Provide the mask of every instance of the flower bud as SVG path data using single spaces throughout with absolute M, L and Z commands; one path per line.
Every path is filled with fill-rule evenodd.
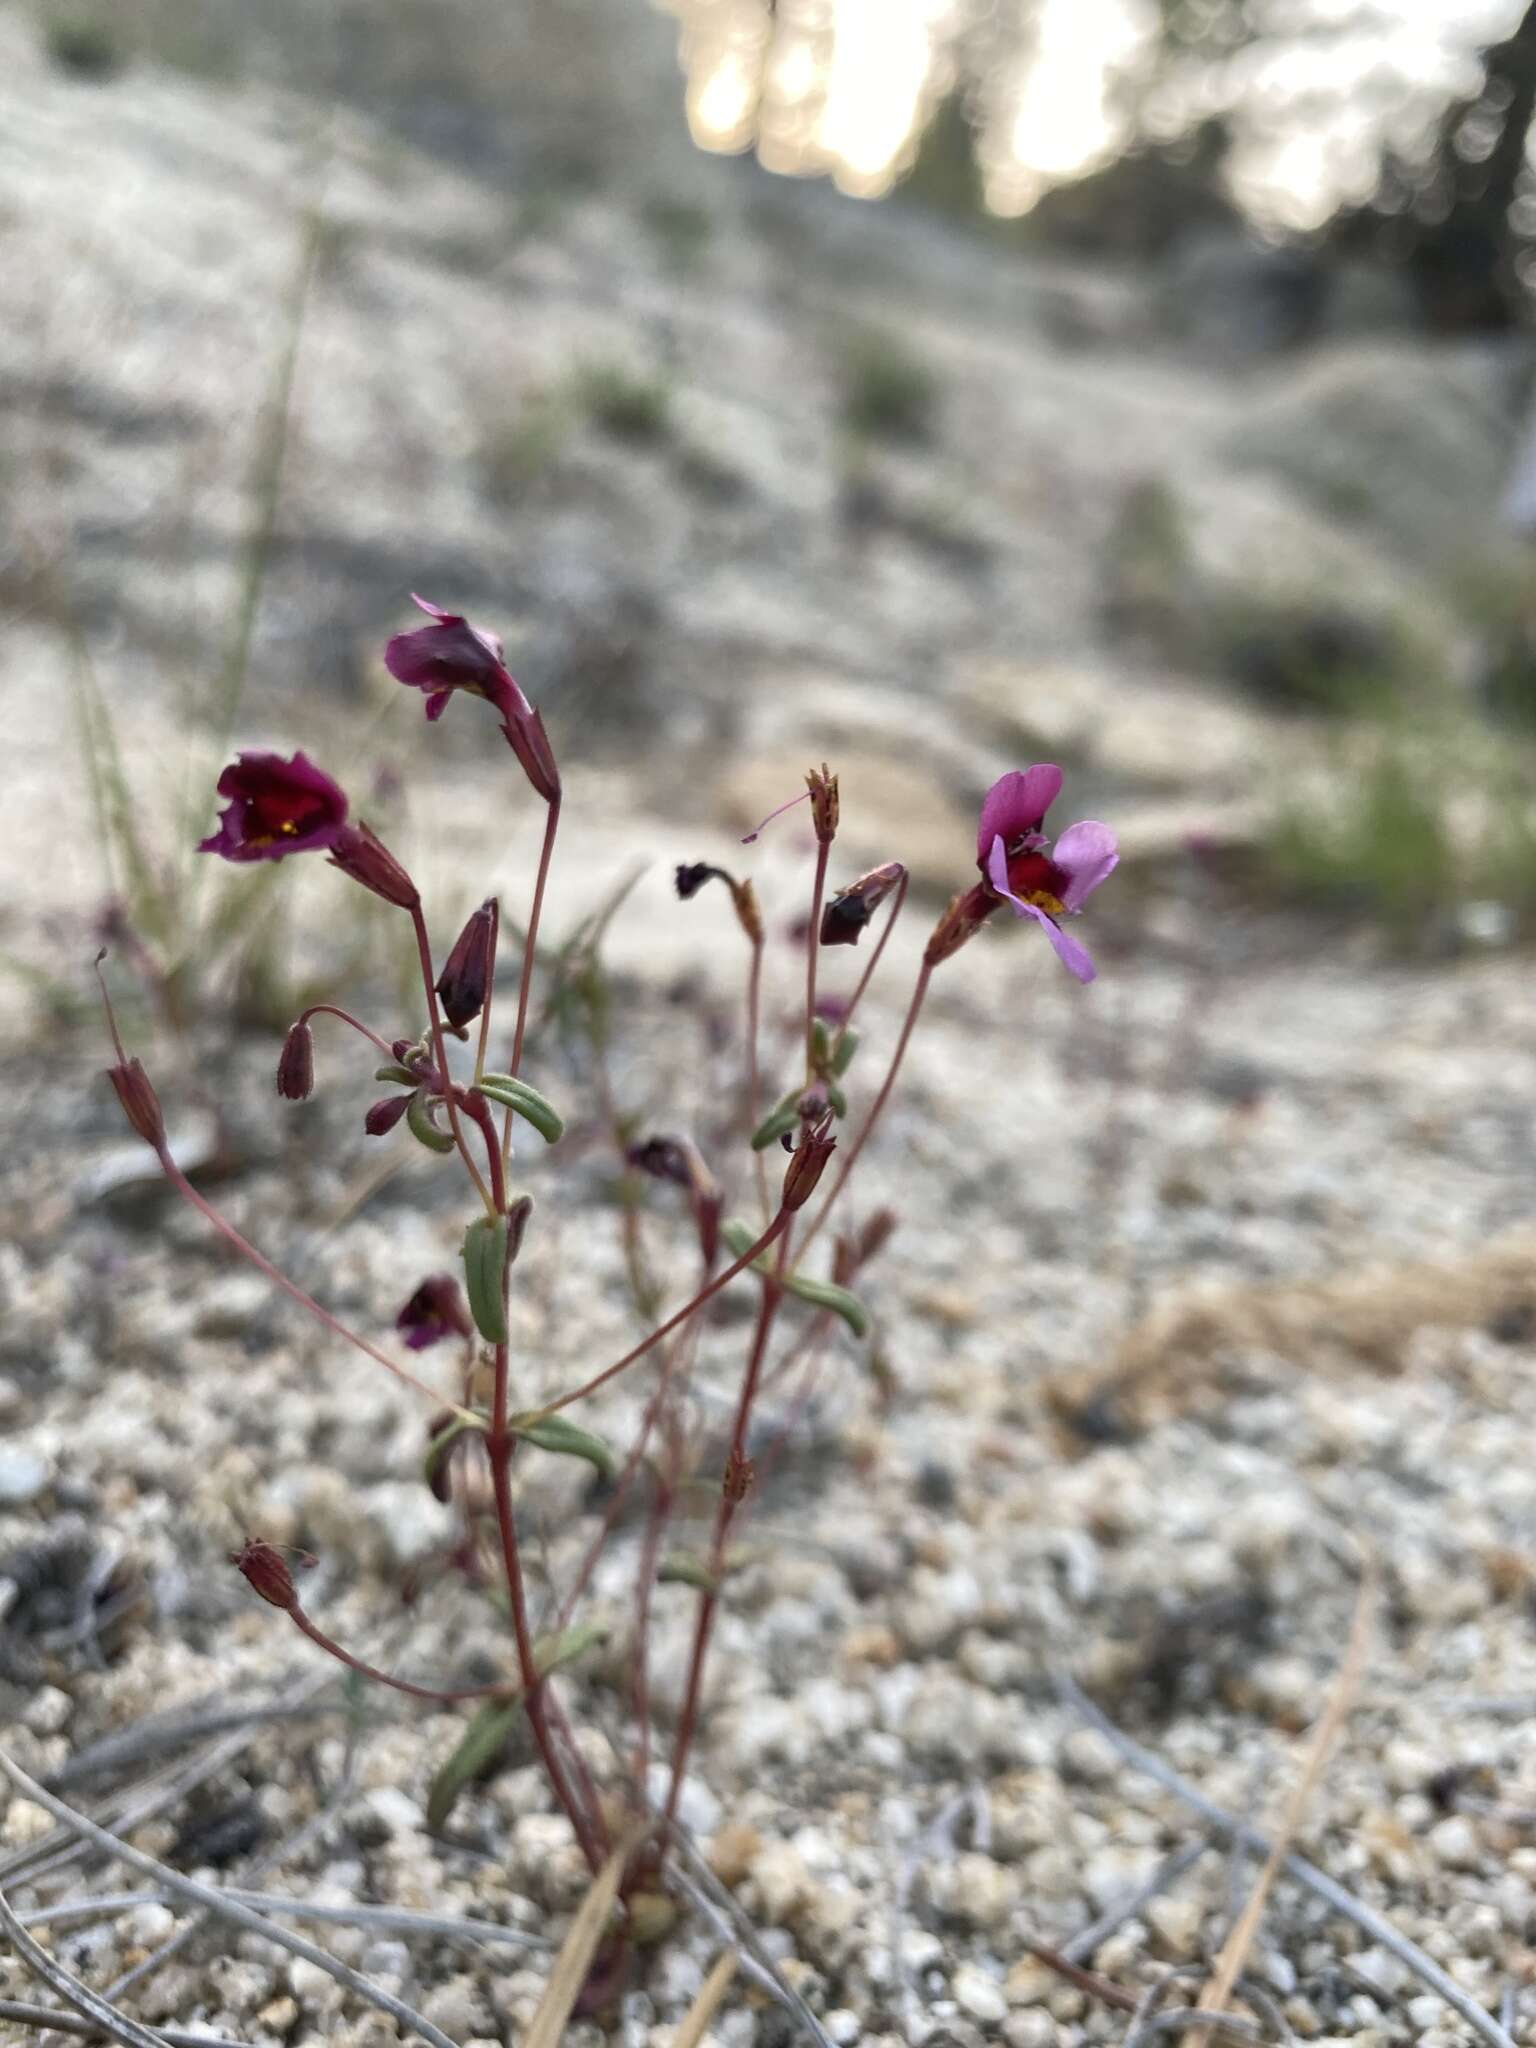
M 137 1134 L 158 1153 L 164 1150 L 165 1130 L 163 1114 L 154 1089 L 139 1059 L 133 1057 L 120 1062 L 105 1071 L 115 1090 L 128 1121 Z
M 395 1127 L 409 1107 L 413 1097 L 407 1093 L 376 1101 L 365 1114 L 364 1127 L 367 1135 L 377 1137 L 386 1135 Z
M 806 775 L 816 837 L 821 846 L 830 845 L 836 835 L 839 819 L 839 794 L 838 779 L 823 762 L 821 769 L 808 771 Z
M 312 1095 L 314 1084 L 313 1036 L 309 1025 L 301 1018 L 290 1027 L 284 1042 L 278 1063 L 276 1085 L 279 1096 L 292 1101 L 302 1101 Z
M 548 804 L 560 799 L 562 787 L 560 775 L 540 712 L 518 694 L 503 723 L 503 731 L 531 786 Z
M 450 953 L 436 987 L 447 1020 L 455 1030 L 462 1029 L 481 1013 L 493 978 L 499 905 L 494 897 L 481 905 L 470 917 Z
M 824 946 L 839 944 L 856 945 L 864 928 L 887 895 L 903 881 L 907 870 L 901 862 L 888 862 L 864 875 L 829 900 L 824 908 L 820 930 L 820 943 Z
M 928 941 L 924 954 L 924 966 L 931 968 L 951 957 L 975 936 L 999 900 L 980 884 L 955 897 L 941 917 Z
M 836 1145 L 836 1140 L 828 1135 L 832 1119 L 829 1113 L 817 1123 L 803 1125 L 799 1142 L 790 1157 L 785 1174 L 781 1199 L 782 1209 L 793 1212 L 803 1206 L 810 1198 Z
M 294 1611 L 300 1604 L 289 1566 L 275 1546 L 261 1539 L 247 1539 L 238 1551 L 229 1553 L 229 1560 L 242 1574 L 253 1591 L 266 1602 L 286 1611 Z
M 366 824 L 342 827 L 332 844 L 329 858 L 332 864 L 387 902 L 408 910 L 419 907 L 420 895 L 406 871 Z

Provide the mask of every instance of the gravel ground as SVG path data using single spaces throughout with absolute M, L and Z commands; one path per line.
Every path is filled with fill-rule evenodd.
M 1122 2041 L 1133 2002 L 1172 1971 L 1184 1999 L 1216 1955 L 1253 1873 L 1057 1690 L 1068 1673 L 1119 1727 L 1231 1815 L 1273 1826 L 1299 1773 L 1369 1579 L 1366 1657 L 1297 1846 L 1526 2040 L 1536 2039 L 1536 1773 L 1523 1725 L 1536 1700 L 1536 1508 L 1525 1450 L 1535 1418 L 1536 1240 L 1528 1231 L 1533 1080 L 1524 964 L 1505 958 L 1391 967 L 1359 939 L 1258 921 L 1187 874 L 1161 900 L 1101 899 L 1099 983 L 1079 991 L 1029 930 L 991 931 L 942 971 L 898 1107 L 853 1183 L 861 1213 L 890 1200 L 901 1229 L 869 1280 L 876 1338 L 837 1341 L 804 1397 L 776 1396 L 742 1562 L 721 1615 L 706 1726 L 683 1814 L 705 1855 L 834 2042 Z M 116 1174 L 121 1132 L 83 1041 L 42 1087 L 32 1057 L 10 1063 L 0 1259 L 0 1581 L 11 1581 L 0 1714 L 23 1768 L 47 1776 L 97 1738 L 172 1709 L 306 1699 L 327 1713 L 182 1738 L 167 1755 L 65 1789 L 97 1813 L 169 1762 L 193 1775 L 131 1839 L 211 1883 L 490 1920 L 543 1941 L 559 1941 L 585 1884 L 580 1862 L 526 1755 L 462 1798 L 443 1837 L 426 1832 L 424 1795 L 465 1719 L 374 1691 L 348 1707 L 320 1656 L 249 1596 L 223 1555 L 247 1531 L 314 1551 L 305 1602 L 334 1634 L 407 1672 L 474 1683 L 506 1667 L 495 1617 L 432 1562 L 451 1525 L 416 1477 L 424 1411 L 380 1372 L 309 1330 L 160 1191 Z M 369 1083 L 327 1042 L 316 1102 L 281 1114 L 269 1091 L 275 1042 L 205 1048 L 231 1134 L 232 1170 L 209 1192 L 264 1246 L 374 1337 L 421 1273 L 450 1264 L 463 1209 L 447 1168 L 406 1162 L 380 1186 L 356 1128 Z M 533 1070 L 573 1113 L 571 1137 L 527 1172 L 540 1206 L 523 1265 L 517 1400 L 536 1400 L 631 1341 L 609 1164 L 549 1034 Z M 714 1014 L 733 999 L 725 904 L 670 905 L 660 878 L 634 897 L 616 994 L 636 1040 L 614 1083 L 643 1126 L 704 1130 L 729 1073 Z M 1250 1952 L 1243 2004 L 1267 2036 L 1445 2048 L 1474 2036 L 1384 1943 L 1282 1874 Z M 122 1996 L 129 2012 L 257 2044 L 390 2040 L 394 2028 L 308 1964 L 228 1928 L 200 1934 Z M 540 1949 L 313 1925 L 306 1932 L 416 2005 L 457 2043 L 520 2040 L 549 1969 Z M 621 1784 L 635 1525 L 622 1521 L 591 1598 L 613 1633 L 564 1685 L 597 1775 Z M 611 2022 L 629 2043 L 665 2048 L 720 1943 L 695 1911 L 638 1971 Z M 50 1931 L 54 1954 L 100 1988 L 152 1953 L 181 1917 L 148 1903 Z M 597 1524 L 586 1480 L 552 1459 L 530 1468 L 521 1506 L 542 1569 L 561 1584 Z M 48 1830 L 36 1807 L 14 1797 L 0 1822 L 0 1865 L 17 1908 L 123 1888 L 123 1873 L 77 1862 L 29 1885 L 14 1860 Z M 745 1346 L 745 1287 L 709 1323 L 698 1374 L 700 1415 L 723 1414 Z M 657 1714 L 674 1712 L 695 1596 L 675 1584 L 658 1593 L 652 1648 Z M 790 2039 L 794 2023 L 741 1978 L 711 2027 L 725 2048 Z M 868 1092 L 915 954 L 897 947 L 856 1074 Z M 670 1298 L 685 1282 L 664 1247 L 682 1233 L 663 1189 L 643 1225 Z M 621 1442 L 645 1390 L 622 1382 L 589 1418 Z M 191 1079 L 160 1063 L 172 1123 L 196 1109 Z M 788 917 L 788 850 L 764 854 L 765 888 Z M 1099 1988 L 1041 1961 L 1038 1945 L 1068 1947 Z M 677 962 L 704 935 L 705 967 L 685 978 Z

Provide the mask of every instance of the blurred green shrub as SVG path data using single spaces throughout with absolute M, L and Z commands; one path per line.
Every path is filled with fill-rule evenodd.
M 659 196 L 649 200 L 643 208 L 641 217 L 668 269 L 678 277 L 693 276 L 701 268 L 712 232 L 712 221 L 705 207 L 674 198 Z
M 932 369 L 898 335 L 872 328 L 851 330 L 843 343 L 838 369 L 842 423 L 856 436 L 912 443 L 924 443 L 933 437 L 940 394 L 938 381 Z
M 581 406 L 594 423 L 612 438 L 634 444 L 655 444 L 668 438 L 672 429 L 670 385 L 661 376 L 640 374 L 619 363 L 590 361 L 576 372 L 575 391 Z
M 45 49 L 52 64 L 59 70 L 84 80 L 103 82 L 119 75 L 126 66 L 127 53 L 116 30 L 103 18 L 90 14 L 70 13 L 49 18 L 44 29 Z
M 1359 915 L 1379 921 L 1400 944 L 1444 939 L 1473 905 L 1490 907 L 1516 929 L 1536 913 L 1536 781 L 1528 748 L 1511 751 L 1469 717 L 1432 732 L 1400 716 L 1381 720 L 1357 733 L 1325 783 L 1285 801 L 1260 849 L 1260 878 L 1269 891 L 1299 905 Z

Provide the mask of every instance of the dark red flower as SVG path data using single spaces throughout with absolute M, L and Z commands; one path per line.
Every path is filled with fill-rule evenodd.
M 449 1273 L 430 1275 L 421 1283 L 398 1313 L 395 1326 L 405 1337 L 407 1348 L 414 1350 L 425 1349 L 453 1335 L 471 1337 L 473 1328 L 457 1282 Z
M 220 817 L 218 831 L 200 843 L 197 850 L 214 853 L 237 863 L 280 858 L 295 852 L 333 848 L 346 825 L 348 805 L 342 789 L 301 751 L 286 760 L 276 753 L 245 752 L 222 771 L 216 792 L 231 801 Z
M 412 601 L 434 621 L 431 625 L 391 637 L 385 646 L 385 667 L 398 680 L 425 693 L 427 720 L 439 719 L 452 693 L 458 689 L 492 702 L 502 718 L 503 732 L 536 792 L 550 803 L 561 794 L 560 776 L 540 715 L 506 669 L 500 639 L 413 593 Z

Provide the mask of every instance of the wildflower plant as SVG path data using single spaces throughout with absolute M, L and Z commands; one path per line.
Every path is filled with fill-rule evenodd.
M 872 1322 L 857 1292 L 861 1272 L 890 1236 L 895 1219 L 882 1211 L 817 1254 L 863 1151 L 889 1104 L 932 978 L 1003 907 L 1039 926 L 1072 976 L 1092 979 L 1089 955 L 1064 928 L 1116 865 L 1115 835 L 1098 822 L 1073 825 L 1052 845 L 1044 829 L 1062 774 L 1045 763 L 1004 775 L 987 794 L 978 823 L 978 880 L 953 898 L 932 930 L 886 1071 L 867 1094 L 854 1088 L 860 1008 L 907 898 L 908 872 L 898 858 L 829 888 L 840 820 L 839 778 L 823 765 L 805 778 L 815 848 L 791 1085 L 770 1091 L 762 1052 L 765 925 L 752 881 L 703 862 L 677 867 L 679 900 L 719 883 L 728 894 L 745 947 L 741 1095 L 728 1140 L 712 1160 L 690 1137 L 615 1131 L 627 1174 L 678 1190 L 698 1275 L 688 1296 L 601 1370 L 571 1373 L 527 1407 L 525 1368 L 514 1369 L 509 1309 L 518 1258 L 539 1236 L 531 1198 L 516 1188 L 518 1145 L 559 1146 L 561 1112 L 525 1070 L 541 916 L 563 803 L 561 775 L 542 720 L 506 669 L 500 641 L 457 615 L 417 599 L 429 622 L 388 642 L 385 665 L 402 684 L 423 692 L 430 722 L 459 694 L 488 703 L 546 821 L 518 968 L 515 1018 L 504 1042 L 495 1033 L 501 906 L 489 897 L 441 952 L 410 872 L 353 811 L 339 783 L 303 754 L 242 753 L 218 778 L 224 809 L 200 852 L 249 866 L 315 853 L 410 922 L 420 969 L 420 1007 L 402 1029 L 378 1030 L 335 1003 L 314 1003 L 290 1026 L 277 1062 L 278 1095 L 302 1101 L 315 1087 L 314 1023 L 322 1017 L 351 1031 L 383 1093 L 364 1114 L 364 1132 L 378 1138 L 398 1127 L 465 1177 L 470 1208 L 457 1271 L 421 1274 L 393 1318 L 404 1360 L 372 1343 L 281 1273 L 189 1182 L 168 1149 L 160 1103 L 142 1064 L 125 1051 L 108 1007 L 116 1058 L 108 1073 L 127 1117 L 182 1197 L 248 1261 L 333 1334 L 366 1354 L 425 1403 L 422 1483 L 461 1516 L 466 1536 L 452 1556 L 471 1583 L 497 1583 L 510 1635 L 508 1675 L 492 1684 L 446 1688 L 374 1670 L 311 1617 L 285 1555 L 254 1530 L 231 1559 L 254 1591 L 326 1654 L 369 1679 L 419 1698 L 477 1709 L 433 1786 L 428 1819 L 440 1825 L 457 1793 L 525 1721 L 554 1800 L 594 1873 L 619 1841 L 632 1842 L 622 1888 L 629 1939 L 649 1938 L 666 1919 L 665 1859 L 698 1731 L 714 1622 L 729 1588 L 738 1525 L 763 1481 L 754 1452 L 754 1411 L 770 1386 L 806 1398 L 837 1325 L 864 1339 Z M 600 1637 L 584 1598 L 624 1504 L 634 1496 L 643 1508 L 628 1677 L 633 1749 L 617 1787 L 601 1791 L 571 1725 L 562 1672 Z M 691 1396 L 710 1304 L 733 1285 L 755 1300 L 706 1542 L 692 1554 L 668 1548 L 669 1529 L 700 1457 Z M 586 1459 L 607 1483 L 596 1533 L 536 1628 L 515 1480 L 529 1460 Z M 650 1704 L 648 1625 L 655 1588 L 665 1578 L 691 1586 L 696 1608 L 679 1709 L 668 1733 L 660 1800 L 651 1808 L 652 1750 L 663 1738 Z M 646 1394 L 633 1440 L 620 1452 L 587 1424 L 590 1397 L 624 1375 L 642 1376 Z M 827 998 L 819 974 L 826 949 L 857 945 L 879 923 L 851 996 Z M 786 1303 L 807 1309 L 788 1335 Z

